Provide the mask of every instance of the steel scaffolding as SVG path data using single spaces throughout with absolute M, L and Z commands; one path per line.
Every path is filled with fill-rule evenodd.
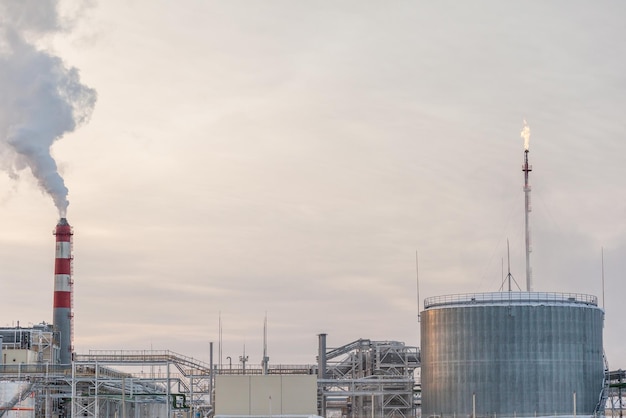
M 624 398 L 626 395 L 626 371 L 620 369 L 615 371 L 611 371 L 607 373 L 608 388 L 608 392 L 606 408 L 606 414 L 612 417 L 623 417 L 626 406 L 626 401 Z
M 325 334 L 320 334 L 320 352 L 318 358 L 319 369 L 318 374 L 318 389 L 319 409 L 322 416 L 390 418 L 415 416 L 418 391 L 415 380 L 414 371 L 419 366 L 420 356 L 417 348 L 405 346 L 403 342 L 389 341 L 375 341 L 361 339 L 337 348 L 325 350 Z
M 29 350 L 45 355 L 35 355 L 31 358 L 45 361 L 31 364 L 16 363 L 0 365 L 0 381 L 11 382 L 14 395 L 0 406 L 0 417 L 7 411 L 21 407 L 26 399 L 31 399 L 34 416 L 45 418 L 92 417 L 144 418 L 162 416 L 208 417 L 213 414 L 214 374 L 262 374 L 265 370 L 259 365 L 248 365 L 245 369 L 231 365 L 224 367 L 209 364 L 171 351 L 149 350 L 93 350 L 86 354 L 76 354 L 71 365 L 55 365 L 46 361 L 53 358 L 49 335 L 23 338 L 18 331 L 15 339 L 7 333 L 7 339 L 21 344 L 14 349 Z M 374 341 L 361 339 L 335 349 L 323 350 L 323 369 L 319 365 L 268 365 L 266 374 L 318 374 L 318 393 L 319 415 L 335 417 L 337 412 L 349 418 L 415 417 L 416 390 L 414 371 L 419 365 L 419 350 L 395 341 Z M 6 353 L 15 352 L 5 344 Z
M 126 350 L 104 351 L 97 350 L 85 355 L 78 355 L 73 364 L 70 384 L 72 393 L 72 416 L 109 417 L 113 409 L 132 412 L 137 416 L 152 416 L 157 410 L 166 416 L 171 416 L 173 411 L 188 411 L 192 416 L 198 411 L 203 417 L 211 412 L 211 400 L 212 378 L 209 364 L 171 351 L 155 351 L 151 350 L 133 351 Z

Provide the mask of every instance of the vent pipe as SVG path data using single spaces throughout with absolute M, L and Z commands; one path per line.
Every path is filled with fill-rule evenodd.
M 318 334 L 319 343 L 318 352 L 318 379 L 324 379 L 326 374 L 326 361 L 327 363 L 326 354 L 326 338 L 327 334 L 323 333 Z

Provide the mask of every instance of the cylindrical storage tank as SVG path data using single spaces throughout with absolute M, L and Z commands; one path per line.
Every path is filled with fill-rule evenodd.
M 422 417 L 452 417 L 471 416 L 475 407 L 476 417 L 528 417 L 553 415 L 592 415 L 599 402 L 603 385 L 604 367 L 602 334 L 604 311 L 597 306 L 597 298 L 591 295 L 527 292 L 502 292 L 441 296 L 426 299 L 421 317 L 421 361 Z

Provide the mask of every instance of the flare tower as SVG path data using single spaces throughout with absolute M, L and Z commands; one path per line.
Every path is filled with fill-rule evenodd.
M 531 187 L 529 183 L 529 172 L 532 171 L 532 165 L 529 164 L 528 159 L 529 150 L 527 148 L 524 153 L 524 163 L 521 170 L 524 172 L 524 188 L 523 188 L 525 196 L 525 243 L 526 265 L 526 277 L 527 291 L 529 292 L 533 291 L 532 282 L 532 272 L 530 263 L 531 245 L 531 238 L 529 220 L 529 215 L 531 211 L 531 206 L 530 197 Z

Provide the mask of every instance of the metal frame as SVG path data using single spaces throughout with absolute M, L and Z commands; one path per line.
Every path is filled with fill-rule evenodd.
M 329 409 L 341 409 L 341 415 L 349 418 L 366 417 L 380 418 L 393 417 L 414 417 L 416 410 L 416 391 L 414 371 L 419 365 L 419 350 L 415 347 L 406 347 L 404 343 L 393 341 L 375 341 L 360 339 L 338 348 L 327 350 L 323 359 L 326 366 L 322 377 L 318 379 L 318 394 L 320 415 L 324 416 Z
M 623 398 L 626 396 L 626 371 L 619 369 L 621 370 L 611 371 L 607 373 L 608 391 L 608 402 L 609 406 L 606 412 L 610 411 L 612 417 L 618 416 L 623 418 L 626 407 L 626 399 Z
M 80 412 L 99 418 L 102 407 L 110 408 L 112 401 L 118 409 L 120 402 L 122 410 L 135 409 L 142 403 L 163 404 L 167 417 L 176 409 L 185 409 L 191 412 L 199 411 L 205 414 L 212 410 L 210 365 L 195 359 L 169 351 L 151 350 L 134 351 L 130 350 L 121 350 L 109 351 L 95 350 L 86 355 L 78 355 L 72 367 L 72 376 L 70 384 L 72 388 L 72 414 Z M 148 374 L 129 371 L 137 367 L 149 367 L 153 370 Z M 179 398 L 185 401 L 179 408 L 173 402 Z M 155 367 L 159 368 L 159 372 L 154 372 Z M 165 368 L 164 374 L 160 368 Z M 117 371 L 118 368 L 126 371 Z

